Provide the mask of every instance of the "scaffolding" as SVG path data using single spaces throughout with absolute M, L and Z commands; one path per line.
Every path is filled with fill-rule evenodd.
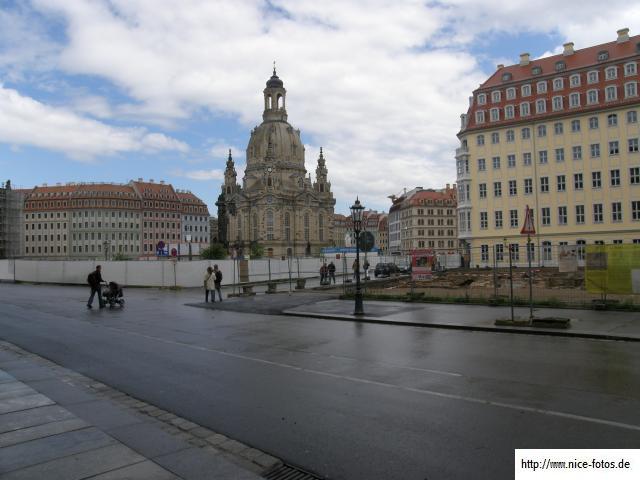
M 23 214 L 24 196 L 22 192 L 13 189 L 9 180 L 8 180 L 0 186 L 0 258 L 15 258 L 20 256 L 23 250 L 23 225 L 24 219 Z

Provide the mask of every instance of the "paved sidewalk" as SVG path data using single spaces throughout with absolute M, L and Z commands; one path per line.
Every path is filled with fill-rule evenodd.
M 267 470 L 279 462 L 273 458 L 213 432 L 113 390 L 86 377 L 58 366 L 5 342 L 0 342 L 0 445 L 0 480 L 32 479 L 63 480 L 93 479 L 98 480 L 171 480 L 222 479 L 257 480 L 262 470 Z M 232 450 L 247 452 L 245 457 L 234 459 Z M 250 458 L 263 461 L 252 464 Z M 223 444 L 222 450 L 214 447 Z M 86 388 L 89 381 L 93 388 Z
M 360 317 L 353 315 L 354 301 L 334 299 L 301 305 L 286 309 L 282 313 L 286 315 L 373 323 L 392 324 L 427 327 L 548 335 L 632 341 L 640 341 L 640 312 L 620 312 L 568 309 L 534 308 L 535 317 L 563 317 L 572 319 L 568 329 L 529 327 L 495 326 L 495 319 L 510 319 L 510 308 L 474 305 L 437 304 L 376 301 L 365 301 L 364 305 L 365 315 Z M 528 318 L 529 308 L 515 307 L 515 317 Z

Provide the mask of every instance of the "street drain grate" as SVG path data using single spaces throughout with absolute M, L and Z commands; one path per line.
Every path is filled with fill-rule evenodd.
M 295 467 L 289 465 L 283 464 L 267 473 L 263 478 L 270 480 L 322 480 L 322 478 L 309 473 L 305 471 Z

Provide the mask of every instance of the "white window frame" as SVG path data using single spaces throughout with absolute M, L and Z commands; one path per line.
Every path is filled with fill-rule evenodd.
M 570 87 L 579 87 L 581 84 L 581 78 L 580 74 L 574 74 L 570 76 Z
M 638 74 L 637 73 L 637 66 L 636 62 L 629 62 L 624 65 L 624 76 L 629 76 Z
M 570 108 L 573 108 L 580 107 L 580 93 L 576 92 L 569 94 L 569 103 Z M 578 100 L 573 100 L 576 99 Z
M 475 113 L 476 119 L 475 117 L 477 125 L 478 124 L 485 123 L 485 113 L 483 110 L 479 110 Z
M 552 97 L 552 107 L 553 111 L 558 111 L 563 110 L 563 97 L 560 95 Z
M 596 89 L 592 89 L 587 91 L 587 104 L 590 105 L 597 104 L 598 102 L 599 91 Z M 595 99 L 593 102 L 591 98 L 593 94 L 594 96 L 595 94 Z
M 564 88 L 564 79 L 561 77 L 557 78 L 554 78 L 553 81 L 553 89 L 554 91 L 563 90 Z
M 500 103 L 501 99 L 501 92 L 500 90 L 496 90 L 491 92 L 491 99 L 492 103 Z
M 521 96 L 524 97 L 531 96 L 532 92 L 531 84 L 525 84 L 521 86 Z
M 546 100 L 544 99 L 537 99 L 536 102 L 536 114 L 539 114 L 546 113 Z
M 505 108 L 504 113 L 505 111 L 505 119 L 511 119 L 515 117 L 515 107 L 512 105 L 506 105 Z
M 539 94 L 543 93 L 547 93 L 547 81 L 543 80 L 536 83 L 536 92 Z
M 634 82 L 626 82 L 624 86 L 625 98 L 630 98 L 637 97 L 638 93 L 637 82 L 633 81 Z
M 495 122 L 500 120 L 500 109 L 498 108 L 491 108 L 490 111 L 490 120 L 491 122 Z
M 531 114 L 530 103 L 528 102 L 522 102 L 519 106 L 520 116 L 524 117 L 526 116 L 530 116 Z
M 515 87 L 510 87 L 506 89 L 506 99 L 508 100 L 512 100 L 516 98 L 516 91 Z
M 479 93 L 477 96 L 477 101 L 478 105 L 485 105 L 486 103 L 486 94 L 484 93 Z
M 599 79 L 599 73 L 596 69 L 591 71 L 587 72 L 587 83 L 590 84 L 598 83 Z
M 612 66 L 605 68 L 605 80 L 612 80 L 617 79 L 617 67 L 613 66 Z
M 617 99 L 617 89 L 615 85 L 610 85 L 605 88 L 605 100 L 609 102 L 618 100 Z M 610 92 L 613 92 L 613 95 L 610 95 Z

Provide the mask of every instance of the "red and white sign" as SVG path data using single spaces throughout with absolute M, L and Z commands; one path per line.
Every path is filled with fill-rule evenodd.
M 520 233 L 523 235 L 535 235 L 536 231 L 534 225 L 532 211 L 527 204 L 526 209 L 525 218 L 523 226 Z

